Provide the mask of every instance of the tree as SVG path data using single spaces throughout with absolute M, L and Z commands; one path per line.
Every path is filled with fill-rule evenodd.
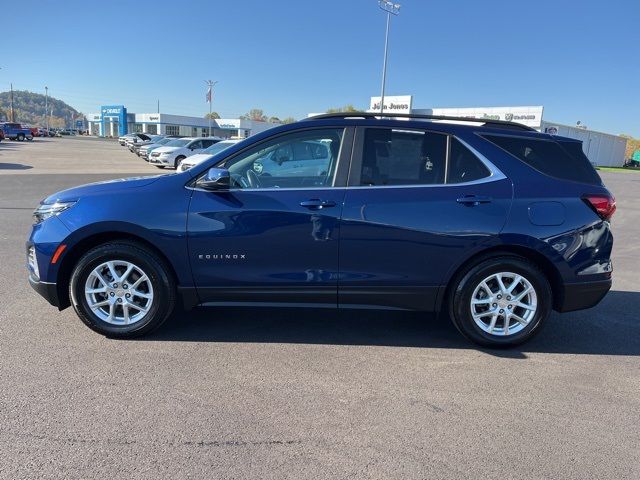
M 279 124 L 283 122 L 277 117 L 273 116 L 271 117 L 269 117 L 268 122 L 272 123 L 276 123 Z
M 284 124 L 288 124 L 296 122 L 296 120 L 292 117 L 287 117 L 280 121 Z
M 212 113 L 208 113 L 203 117 L 206 119 L 210 119 L 208 118 L 215 119 L 219 119 L 221 118 L 219 114 L 216 112 L 210 112 Z
M 267 121 L 267 118 L 262 109 L 259 109 L 256 108 L 252 109 L 246 114 L 240 117 L 242 119 L 248 119 L 250 120 L 263 122 Z
M 351 112 L 355 112 L 360 111 L 351 104 L 347 104 L 347 105 L 340 107 L 336 107 L 330 108 L 325 112 L 328 113 L 334 113 Z

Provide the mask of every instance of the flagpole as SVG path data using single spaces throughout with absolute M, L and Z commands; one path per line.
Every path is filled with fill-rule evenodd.
M 213 87 L 217 82 L 218 81 L 213 82 L 212 80 L 209 80 L 204 82 L 208 85 L 207 96 L 208 97 L 206 97 L 209 104 L 208 126 L 208 136 L 211 136 L 211 123 L 212 117 L 211 119 L 212 109 L 212 91 Z

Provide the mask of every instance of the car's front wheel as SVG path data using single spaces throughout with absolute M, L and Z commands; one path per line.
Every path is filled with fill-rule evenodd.
M 175 283 L 167 266 L 156 254 L 138 243 L 115 242 L 101 245 L 89 251 L 81 257 L 73 271 L 70 284 L 70 295 L 75 311 L 83 322 L 92 329 L 106 336 L 117 338 L 127 338 L 146 334 L 158 327 L 168 318 L 175 305 Z
M 549 282 L 544 274 L 534 264 L 523 258 L 512 256 L 501 256 L 487 259 L 470 268 L 456 279 L 449 306 L 452 321 L 461 333 L 474 342 L 487 347 L 500 347 L 516 345 L 526 341 L 539 331 L 542 325 L 550 315 L 552 303 L 552 294 Z
M 182 161 L 187 157 L 183 156 L 178 156 L 175 161 L 175 162 L 174 166 L 176 170 L 178 170 Z
M 24 141 L 25 137 L 25 135 L 21 133 L 17 135 L 17 140 L 20 141 Z

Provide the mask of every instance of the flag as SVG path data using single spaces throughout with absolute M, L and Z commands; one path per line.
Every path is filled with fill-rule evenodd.
M 207 91 L 206 98 L 206 103 L 211 103 L 212 99 L 212 88 L 210 85 Z

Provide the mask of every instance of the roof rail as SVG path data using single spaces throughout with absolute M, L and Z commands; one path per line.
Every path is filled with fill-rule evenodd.
M 495 126 L 501 128 L 512 128 L 530 131 L 536 131 L 535 129 L 526 125 L 515 122 L 500 120 L 462 117 L 455 116 L 433 115 L 421 114 L 362 112 L 340 112 L 336 113 L 329 113 L 312 116 L 307 118 L 307 120 L 312 120 L 336 118 L 398 118 L 417 119 L 468 122 L 474 122 L 489 126 Z

